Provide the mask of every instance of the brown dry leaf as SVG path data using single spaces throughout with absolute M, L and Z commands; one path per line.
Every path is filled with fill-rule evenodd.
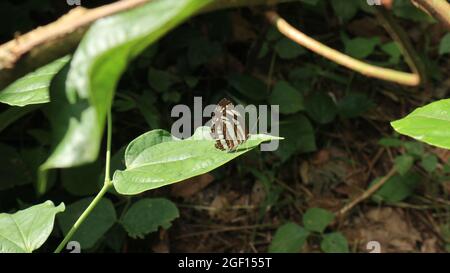
M 309 163 L 306 161 L 302 161 L 301 165 L 300 163 L 299 174 L 301 178 L 303 183 L 305 184 L 309 184 L 311 182 L 309 176 Z
M 323 150 L 318 151 L 314 156 L 311 162 L 316 165 L 321 165 L 327 163 L 330 159 L 330 151 L 326 149 L 321 149 Z
M 423 241 L 421 248 L 421 252 L 424 253 L 439 253 L 440 251 L 440 250 L 437 238 L 435 237 L 431 238 L 428 238 Z
M 448 161 L 450 158 L 450 150 L 445 149 L 441 148 L 434 147 L 432 148 L 431 149 L 432 154 L 433 153 L 444 163 L 448 162 Z
M 191 196 L 197 193 L 202 190 L 211 183 L 214 179 L 214 178 L 211 174 L 207 173 L 202 175 L 191 178 L 176 184 L 171 185 L 171 195 L 175 197 L 181 197 L 186 198 Z
M 356 225 L 355 229 L 356 231 L 354 240 L 360 242 L 359 248 L 364 252 L 366 252 L 366 246 L 368 242 L 373 241 L 379 242 L 381 246 L 381 252 L 413 252 L 417 251 L 416 246 L 417 242 L 421 241 L 420 233 L 412 226 L 408 222 L 402 209 L 395 209 L 388 207 L 386 208 L 378 208 L 370 210 L 365 215 L 367 219 L 357 219 L 355 223 Z
M 222 195 L 217 195 L 219 196 L 216 196 L 210 205 L 210 209 L 208 213 L 209 213 L 210 217 L 217 217 L 225 207 L 229 206 L 229 202 L 227 198 L 226 197 Z
M 161 229 L 159 234 L 159 238 L 160 240 L 154 243 L 151 247 L 154 253 L 169 253 L 170 251 L 169 241 L 168 237 L 168 233 L 164 230 Z

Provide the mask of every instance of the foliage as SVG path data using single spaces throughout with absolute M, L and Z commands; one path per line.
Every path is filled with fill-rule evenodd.
M 60 58 L 22 77 L 0 91 L 0 102 L 5 104 L 0 115 L 0 210 L 17 212 L 13 214 L 0 213 L 0 252 L 32 252 L 38 249 L 51 237 L 43 251 L 52 250 L 55 241 L 71 233 L 77 220 L 82 220 L 71 239 L 80 242 L 83 251 L 121 251 L 128 237 L 142 241 L 171 226 L 181 214 L 174 202 L 159 196 L 166 194 L 169 185 L 210 173 L 219 181 L 230 176 L 246 187 L 246 179 L 250 177 L 262 184 L 265 195 L 257 210 L 259 222 L 272 214 L 280 217 L 284 208 L 304 202 L 303 198 L 284 198 L 292 185 L 277 184 L 286 176 L 299 173 L 299 161 L 310 160 L 312 153 L 334 144 L 329 137 L 343 125 L 360 123 L 371 119 L 381 89 L 385 93 L 386 86 L 371 87 L 367 79 L 348 72 L 289 40 L 273 27 L 261 27 L 258 17 L 249 9 L 220 11 L 203 15 L 182 24 L 214 1 L 210 0 L 167 0 L 153 1 L 134 9 L 99 20 L 90 27 L 73 55 Z M 203 103 L 215 103 L 226 96 L 241 104 L 280 105 L 279 135 L 284 137 L 275 153 L 260 153 L 255 148 L 263 142 L 279 138 L 268 135 L 253 135 L 233 153 L 215 149 L 207 127 L 199 127 L 191 139 L 175 139 L 167 130 L 173 124 L 170 109 L 175 104 L 191 104 L 193 96 L 202 96 Z M 351 24 L 363 21 L 374 11 L 364 0 L 304 0 L 278 6 L 289 20 L 351 56 L 388 67 L 405 68 L 399 44 L 369 32 L 362 36 Z M 393 136 L 379 140 L 382 149 L 397 149 L 402 152 L 394 154 L 393 163 L 397 172 L 372 197 L 370 203 L 399 204 L 419 192 L 421 179 L 425 175 L 431 180 L 446 181 L 450 167 L 419 143 Z M 322 208 L 308 207 L 302 217 L 302 226 L 290 220 L 278 228 L 269 247 L 268 252 L 298 252 L 310 247 L 326 252 L 349 252 L 349 244 L 342 233 L 329 227 L 336 217 L 333 213 Z M 420 108 L 391 125 L 400 133 L 439 147 L 449 148 L 448 123 L 449 101 L 445 99 Z M 13 3 L 0 2 L 0 18 L 11 21 L 9 10 L 18 18 L 17 30 L 7 24 L 0 32 L 0 40 L 18 31 L 23 32 L 44 22 L 32 22 L 34 17 L 61 16 L 50 4 Z M 450 52 L 450 34 L 445 34 L 436 47 L 428 44 L 432 39 L 427 38 L 420 56 L 433 80 L 440 79 L 439 65 Z M 396 0 L 393 7 L 393 14 L 409 23 L 420 22 L 423 26 L 435 21 L 405 0 Z M 113 118 L 112 128 L 113 146 L 107 148 L 108 155 L 105 160 L 99 155 L 109 112 Z M 55 206 L 49 201 L 31 206 L 46 199 L 69 200 L 71 204 Z M 399 88 L 388 86 L 398 103 Z M 313 181 L 314 189 L 324 186 Z M 381 179 L 376 177 L 369 187 Z M 226 164 L 234 159 L 237 164 Z

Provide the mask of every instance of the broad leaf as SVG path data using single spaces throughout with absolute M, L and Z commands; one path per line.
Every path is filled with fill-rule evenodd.
M 447 33 L 442 39 L 439 46 L 439 54 L 442 55 L 449 53 L 450 53 L 450 33 Z
M 347 240 L 340 232 L 335 232 L 324 235 L 320 245 L 322 250 L 326 253 L 347 253 L 349 252 L 349 248 Z
M 62 168 L 75 166 L 94 161 L 97 157 L 99 150 L 106 117 L 111 105 L 115 88 L 120 77 L 129 62 L 146 48 L 166 33 L 212 1 L 208 0 L 166 0 L 164 1 L 153 1 L 133 9 L 96 21 L 85 35 L 74 55 L 67 75 L 67 79 L 60 84 L 58 92 L 50 92 L 60 97 L 52 98 L 53 107 L 50 115 L 53 119 L 52 124 L 54 128 L 56 144 L 53 153 L 42 167 L 43 171 L 52 168 Z M 41 185 L 40 192 L 44 190 Z
M 297 57 L 306 53 L 307 53 L 307 50 L 303 47 L 298 44 L 287 38 L 281 38 L 275 45 L 275 50 L 280 58 L 285 59 L 293 59 Z
M 323 92 L 315 92 L 310 96 L 308 97 L 305 104 L 306 110 L 309 116 L 314 120 L 319 123 L 324 124 L 329 123 L 333 121 L 337 113 L 337 107 L 335 103 L 331 97 L 327 94 Z
M 80 243 L 82 249 L 88 249 L 94 246 L 97 241 L 109 230 L 116 221 L 116 212 L 114 206 L 110 200 L 106 198 L 102 198 L 94 208 L 72 237 L 72 240 Z M 67 235 L 70 229 L 86 209 L 91 202 L 93 198 L 89 197 L 80 200 L 68 206 L 65 212 L 59 215 L 57 220 L 64 235 Z
M 307 210 L 303 216 L 303 223 L 305 228 L 310 231 L 313 231 L 322 233 L 325 229 L 334 219 L 334 214 L 324 209 L 318 208 L 311 208 Z
M 156 198 L 154 199 L 146 198 L 140 200 L 133 204 L 123 217 L 122 224 L 130 237 L 137 238 L 144 238 L 149 233 L 157 231 L 160 226 L 166 229 L 170 227 L 173 220 L 179 216 L 179 212 L 175 204 L 168 200 L 163 198 Z
M 280 138 L 267 135 L 253 135 L 234 152 L 221 151 L 214 146 L 215 142 L 211 137 L 209 133 L 210 127 L 199 127 L 192 137 L 184 140 L 174 140 L 170 141 L 168 133 L 161 130 L 154 130 L 142 135 L 130 143 L 126 151 L 125 156 L 126 169 L 122 171 L 115 171 L 113 181 L 116 191 L 122 194 L 136 194 L 177 182 L 208 172 L 249 151 L 265 141 L 275 140 Z
M 0 92 L 0 102 L 15 106 L 23 106 L 33 104 L 49 103 L 49 87 L 53 78 L 62 68 L 70 60 L 70 56 L 65 56 L 50 63 L 40 68 L 33 72 L 28 74 L 12 83 Z
M 420 176 L 411 172 L 409 172 L 404 175 L 396 175 L 392 177 L 373 195 L 373 199 L 378 202 L 383 201 L 389 203 L 394 203 L 399 202 L 405 199 L 411 195 L 417 186 L 420 181 Z M 370 185 L 371 186 L 378 182 L 380 178 L 376 178 Z
M 265 84 L 260 80 L 251 76 L 234 74 L 229 77 L 228 81 L 230 85 L 240 93 L 250 99 L 255 100 L 262 100 L 266 98 L 268 94 L 267 93 L 267 88 Z
M 311 152 L 316 150 L 316 144 L 314 130 L 309 120 L 305 116 L 301 114 L 297 114 L 284 120 L 280 122 L 280 134 L 286 139 L 281 142 L 279 148 L 275 153 L 280 156 L 283 161 L 286 160 L 296 153 L 306 153 Z
M 294 223 L 286 223 L 277 230 L 271 243 L 268 251 L 271 253 L 296 253 L 300 252 L 306 241 L 309 234 L 307 230 L 300 226 Z
M 30 253 L 40 247 L 47 239 L 53 229 L 55 215 L 60 212 L 64 211 L 65 207 L 63 203 L 56 207 L 54 205 L 50 200 L 43 203 L 17 212 L 13 214 L 1 213 L 0 216 L 0 253 Z
M 280 105 L 280 113 L 285 114 L 292 114 L 304 109 L 304 101 L 303 96 L 301 92 L 297 90 L 286 81 L 279 81 L 274 87 L 272 92 L 269 98 L 269 103 L 273 105 Z
M 423 142 L 443 148 L 450 149 L 450 99 L 445 99 L 434 102 L 422 107 L 418 108 L 404 118 L 391 123 L 392 127 L 398 132 L 402 134 L 407 135 Z
M 394 161 L 396 170 L 402 175 L 406 174 L 414 164 L 414 157 L 410 156 L 412 155 L 404 154 L 406 155 L 401 155 L 396 157 Z

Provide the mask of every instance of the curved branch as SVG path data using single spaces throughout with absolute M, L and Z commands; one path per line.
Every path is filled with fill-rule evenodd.
M 332 61 L 369 77 L 372 77 L 405 85 L 416 86 L 420 84 L 420 79 L 419 74 L 402 72 L 391 69 L 375 66 L 361 61 L 344 54 L 317 41 L 298 30 L 282 19 L 276 12 L 270 11 L 265 13 L 270 22 L 276 26 L 280 32 L 290 39 L 304 47 Z
M 68 13 L 57 20 L 45 26 L 37 28 L 23 35 L 0 46 L 0 90 L 16 79 L 60 57 L 64 56 L 73 52 L 90 25 L 95 21 L 101 18 L 134 8 L 151 1 L 152 0 L 123 0 L 92 9 L 87 9 L 80 7 L 73 9 Z M 202 13 L 234 7 L 257 5 L 268 5 L 286 2 L 292 2 L 297 0 L 216 0 L 210 5 L 200 12 Z
M 449 3 L 445 0 L 411 0 L 414 4 L 418 5 L 418 6 L 426 11 L 432 16 L 438 20 L 449 30 L 450 30 L 450 3 Z

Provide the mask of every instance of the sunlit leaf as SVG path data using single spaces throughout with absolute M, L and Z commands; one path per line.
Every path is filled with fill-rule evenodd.
M 221 151 L 215 147 L 215 142 L 211 137 L 209 133 L 210 127 L 199 127 L 192 137 L 184 140 L 170 140 L 168 133 L 162 130 L 154 130 L 142 135 L 130 143 L 125 153 L 126 170 L 114 172 L 113 182 L 116 190 L 122 194 L 136 194 L 177 182 L 208 172 L 249 151 L 263 142 L 281 138 L 267 135 L 253 135 L 234 152 Z
M 58 213 L 64 211 L 65 207 L 63 203 L 56 207 L 54 205 L 50 200 L 45 202 L 17 212 L 13 214 L 1 213 L 0 216 L 0 253 L 29 253 L 39 248 L 47 239 L 53 229 L 55 216 Z
M 40 104 L 49 102 L 49 87 L 53 78 L 70 59 L 70 56 L 65 56 L 50 63 L 28 74 L 12 83 L 0 92 L 0 102 L 15 106 L 23 106 L 31 104 Z

